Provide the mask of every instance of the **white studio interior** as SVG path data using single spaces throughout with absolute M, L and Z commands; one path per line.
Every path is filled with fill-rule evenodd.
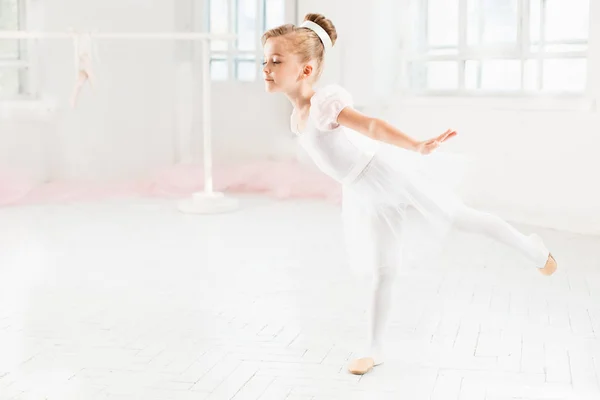
M 600 400 L 600 3 L 590 0 L 109 0 L 0 0 L 0 400 L 64 399 L 225 400 L 398 400 Z

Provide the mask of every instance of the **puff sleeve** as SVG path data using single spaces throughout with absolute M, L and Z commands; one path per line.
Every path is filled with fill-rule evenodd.
M 329 85 L 317 90 L 311 99 L 311 109 L 310 114 L 317 128 L 325 131 L 334 129 L 338 127 L 337 118 L 341 111 L 346 107 L 353 106 L 353 100 L 350 93 L 340 86 L 336 85 Z

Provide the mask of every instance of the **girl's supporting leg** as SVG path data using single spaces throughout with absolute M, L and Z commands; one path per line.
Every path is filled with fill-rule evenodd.
M 365 224 L 356 224 L 367 230 L 363 236 L 370 242 L 366 247 L 370 250 L 368 260 L 372 274 L 371 286 L 369 294 L 369 326 L 367 350 L 363 357 L 353 360 L 349 366 L 349 372 L 361 375 L 368 372 L 375 366 L 383 362 L 384 338 L 393 302 L 393 289 L 394 281 L 401 263 L 402 247 L 403 210 L 391 209 L 387 212 L 375 213 L 366 216 Z

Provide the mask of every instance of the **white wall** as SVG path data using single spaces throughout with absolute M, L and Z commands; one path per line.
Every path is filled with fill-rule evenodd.
M 390 98 L 387 107 L 379 107 L 378 111 L 408 132 L 423 137 L 434 135 L 451 126 L 461 133 L 448 147 L 449 151 L 461 153 L 473 161 L 463 188 L 465 200 L 475 206 L 495 212 L 513 221 L 584 233 L 600 234 L 600 161 L 597 150 L 600 146 L 600 115 L 596 106 L 596 100 L 600 94 L 599 76 L 600 64 L 600 30 L 594 21 L 600 21 L 600 4 L 592 3 L 590 30 L 589 87 L 585 98 L 579 100 L 565 99 L 411 99 L 398 92 Z
M 0 169 L 24 171 L 38 181 L 73 179 L 92 181 L 142 178 L 155 170 L 181 161 L 202 162 L 202 130 L 200 70 L 183 44 L 170 41 L 133 41 L 105 40 L 97 42 L 99 60 L 95 64 L 98 84 L 92 92 L 86 85 L 75 110 L 70 109 L 68 103 L 75 79 L 73 48 L 71 41 L 57 40 L 39 41 L 39 77 L 43 99 L 40 107 L 56 107 L 52 113 L 29 112 L 17 106 L 18 113 L 12 113 L 4 104 L 0 119 Z M 214 83 L 212 90 L 212 126 L 215 164 L 268 155 L 281 156 L 292 154 L 294 149 L 289 129 L 289 106 L 284 98 L 265 94 L 262 80 L 254 83 Z M 91 7 L 89 1 L 65 0 L 32 1 L 31 10 L 41 11 L 32 28 L 51 31 L 64 31 L 71 27 L 77 30 L 110 32 L 121 31 L 169 32 L 202 29 L 194 24 L 189 0 L 106 0 Z M 202 12 L 202 7 L 196 7 L 197 14 Z M 193 84 L 191 72 L 198 81 Z
M 449 151 L 463 154 L 472 162 L 462 189 L 465 200 L 471 205 L 494 212 L 512 221 L 584 233 L 600 234 L 600 161 L 597 150 L 600 146 L 600 119 L 597 112 L 582 111 L 510 110 L 490 107 L 429 105 L 417 106 L 398 103 L 381 114 L 409 133 L 423 137 L 432 136 L 450 127 L 457 129 L 460 135 L 446 146 Z
M 581 232 L 600 233 L 600 158 L 596 157 L 600 142 L 600 118 L 596 109 L 513 102 L 423 99 L 417 102 L 402 96 L 394 87 L 403 20 L 406 16 L 401 1 L 382 0 L 367 8 L 363 0 L 298 0 L 297 24 L 307 12 L 320 12 L 332 19 L 339 32 L 338 42 L 328 57 L 322 83 L 341 82 L 353 93 L 359 107 L 386 118 L 410 134 L 420 137 L 433 135 L 448 127 L 458 129 L 461 135 L 447 146 L 448 151 L 461 153 L 474 161 L 462 191 L 468 203 L 496 212 L 510 220 Z M 17 119 L 0 118 L 0 165 L 30 172 L 38 180 L 80 177 L 89 180 L 139 177 L 156 168 L 184 160 L 199 160 L 202 145 L 200 103 L 187 81 L 181 48 L 168 43 L 104 43 L 100 49 L 99 86 L 94 93 L 85 91 L 75 112 L 66 108 L 74 74 L 70 42 L 52 42 L 44 48 L 42 77 L 45 96 L 58 102 L 58 112 L 48 119 L 36 120 L 25 114 Z M 265 94 L 261 82 L 240 84 L 218 83 L 213 84 L 213 131 L 216 163 L 252 157 L 292 155 L 296 150 L 288 127 L 290 107 L 284 97 Z M 89 2 L 70 0 L 47 0 L 44 4 L 44 29 L 62 30 L 70 26 L 86 30 L 183 30 L 193 28 L 192 20 L 186 20 L 186 1 L 106 0 L 89 9 Z M 600 31 L 592 22 L 591 44 L 592 98 L 597 98 L 599 85 Z M 194 113 L 195 119 L 190 127 L 180 117 Z M 594 4 L 596 16 L 600 7 Z
M 173 47 L 171 43 L 139 43 L 135 47 L 130 43 L 98 42 L 98 53 L 100 60 L 96 63 L 97 85 L 93 92 L 86 87 L 75 110 L 69 109 L 68 102 L 75 79 L 73 44 L 65 40 L 40 40 L 39 45 L 39 77 L 44 106 L 56 107 L 54 112 L 41 120 L 34 114 L 21 113 L 18 117 L 5 116 L 0 122 L 0 144 L 12 142 L 10 150 L 15 157 L 27 154 L 31 145 L 41 153 L 25 167 L 39 180 L 56 179 L 80 179 L 91 180 L 118 179 L 138 176 L 146 170 L 172 161 L 174 156 L 172 133 L 174 88 L 173 83 Z M 90 3 L 73 0 L 32 0 L 31 9 L 41 8 L 42 19 L 32 28 L 53 31 L 64 31 L 71 27 L 80 30 L 118 31 L 141 30 L 152 31 L 173 30 L 173 7 L 169 2 L 132 0 L 107 0 L 90 7 Z M 2 164 L 10 166 L 10 160 L 2 157 Z
M 472 163 L 461 190 L 467 203 L 496 213 L 512 221 L 580 232 L 600 234 L 600 159 L 597 151 L 600 147 L 600 116 L 594 102 L 600 93 L 599 77 L 600 63 L 600 24 L 591 23 L 590 52 L 591 83 L 588 97 L 579 102 L 512 99 L 468 99 L 410 98 L 396 88 L 400 65 L 398 56 L 403 40 L 402 31 L 407 25 L 406 1 L 378 1 L 374 7 L 365 7 L 361 0 L 343 1 L 344 7 L 332 7 L 333 21 L 345 29 L 340 40 L 342 72 L 339 78 L 355 97 L 358 105 L 369 113 L 386 119 L 413 136 L 427 138 L 440 133 L 450 127 L 458 130 L 460 135 L 445 147 L 447 151 L 463 154 Z M 600 4 L 593 4 L 592 19 L 600 22 Z M 315 0 L 300 0 L 304 4 L 317 5 Z
M 214 146 L 215 155 L 221 162 L 238 161 L 268 157 L 280 159 L 295 156 L 296 148 L 293 135 L 290 131 L 289 116 L 291 112 L 291 106 L 288 100 L 282 95 L 276 95 L 265 93 L 264 82 L 243 84 L 225 83 L 215 83 L 213 87 L 214 93 L 212 106 L 214 111 L 213 118 L 215 135 Z M 197 135 L 198 140 L 202 140 L 202 135 Z M 197 145 L 196 149 L 201 149 L 201 145 Z

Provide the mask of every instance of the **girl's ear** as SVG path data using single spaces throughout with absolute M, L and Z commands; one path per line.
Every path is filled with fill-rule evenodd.
M 313 71 L 313 67 L 309 64 L 307 64 L 303 69 L 303 73 L 304 77 L 309 77 L 311 76 Z

